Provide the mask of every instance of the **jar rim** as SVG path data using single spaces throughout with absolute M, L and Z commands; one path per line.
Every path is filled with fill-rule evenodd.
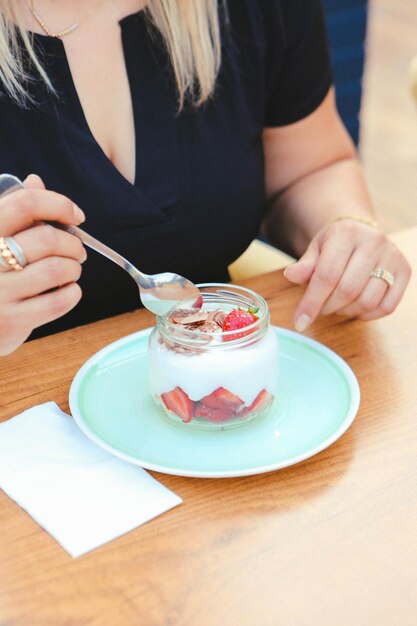
M 157 327 L 169 340 L 183 345 L 196 346 L 206 346 L 211 348 L 220 347 L 232 347 L 257 340 L 264 334 L 268 327 L 270 319 L 268 306 L 266 300 L 257 293 L 248 288 L 230 283 L 201 283 L 196 286 L 202 291 L 203 303 L 207 301 L 213 304 L 217 301 L 230 304 L 235 300 L 236 306 L 256 307 L 259 318 L 251 324 L 244 327 L 241 332 L 236 330 L 214 332 L 206 332 L 195 329 L 191 330 L 183 328 L 179 325 L 169 321 L 168 316 L 157 316 Z M 206 291 L 210 288 L 214 291 Z

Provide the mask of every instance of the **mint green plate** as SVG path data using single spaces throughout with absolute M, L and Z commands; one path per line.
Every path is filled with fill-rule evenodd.
M 351 369 L 339 356 L 323 345 L 294 332 L 276 328 L 280 344 L 280 361 L 277 369 L 278 391 L 271 413 L 259 420 L 230 430 L 214 431 L 191 430 L 185 425 L 171 424 L 161 417 L 148 391 L 146 347 L 150 329 L 130 335 L 109 345 L 90 358 L 81 368 L 75 377 L 71 387 L 69 401 L 73 417 L 80 428 L 90 439 L 116 456 L 145 468 L 170 474 L 199 477 L 229 477 L 249 475 L 273 471 L 302 461 L 320 452 L 336 441 L 347 429 L 355 418 L 360 402 L 359 384 Z

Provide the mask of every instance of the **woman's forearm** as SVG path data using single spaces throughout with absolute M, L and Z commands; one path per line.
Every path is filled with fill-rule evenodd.
M 358 160 L 353 156 L 348 158 L 344 158 L 325 166 L 302 177 L 271 199 L 264 225 L 267 237 L 276 246 L 298 257 L 303 254 L 312 237 L 324 226 L 338 217 L 349 216 L 372 221 L 374 218 L 370 200 Z

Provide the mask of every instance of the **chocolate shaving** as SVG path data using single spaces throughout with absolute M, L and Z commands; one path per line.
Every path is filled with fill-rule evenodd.
M 178 324 L 182 324 L 184 319 L 193 315 L 200 312 L 199 310 L 193 309 L 176 309 L 171 315 L 169 319 L 172 322 Z
M 221 328 L 223 327 L 223 324 L 225 319 L 227 315 L 224 311 L 216 311 L 213 317 L 213 321 Z
M 215 333 L 222 329 L 223 322 L 227 314 L 220 309 L 218 309 L 207 311 L 192 309 L 178 309 L 171 314 L 170 321 L 174 324 L 180 326 L 186 330 L 193 330 L 208 333 Z
M 214 318 L 214 317 L 220 310 L 221 309 L 216 309 L 214 310 L 208 311 L 208 317 L 207 321 L 212 322 Z
M 184 346 L 174 341 L 169 340 L 160 336 L 158 340 L 160 344 L 165 346 L 166 348 L 175 352 L 179 354 L 182 354 L 186 356 L 192 356 L 202 354 L 204 351 L 204 346 L 196 346 L 192 347 L 188 346 Z M 212 339 L 210 339 L 207 343 Z
M 213 321 L 209 322 L 208 320 L 197 328 L 201 331 L 199 332 L 212 333 L 217 332 L 221 327 L 215 322 Z
M 199 323 L 205 322 L 206 321 L 208 317 L 208 313 L 205 311 L 200 311 L 200 312 L 189 315 L 188 316 L 181 319 L 180 323 L 183 325 L 193 325 Z

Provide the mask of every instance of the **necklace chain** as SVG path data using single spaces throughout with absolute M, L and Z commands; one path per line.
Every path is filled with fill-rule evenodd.
M 87 18 L 96 8 L 101 2 L 95 3 L 82 17 L 79 21 L 72 24 L 67 28 L 61 31 L 56 32 L 52 32 L 46 24 L 41 16 L 35 9 L 33 2 L 29 2 L 28 5 L 33 17 L 45 33 L 49 36 L 55 38 L 62 38 L 77 29 L 81 21 Z

